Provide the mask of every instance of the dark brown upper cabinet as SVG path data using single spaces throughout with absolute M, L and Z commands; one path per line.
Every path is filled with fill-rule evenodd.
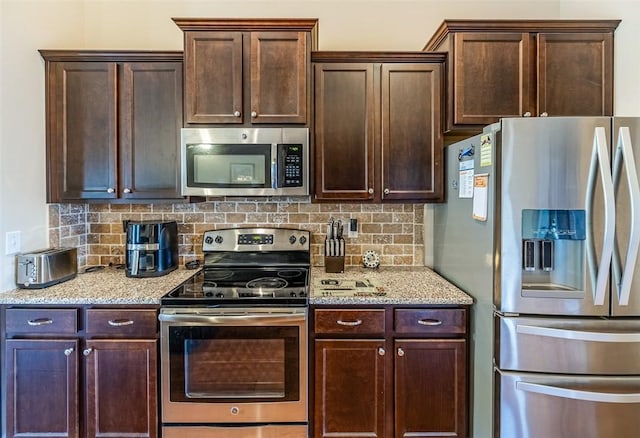
M 314 68 L 314 164 L 315 185 L 313 201 L 381 202 L 386 201 L 440 201 L 443 193 L 442 140 L 442 102 L 445 55 L 419 52 L 313 52 L 312 57 Z
M 620 20 L 445 20 L 424 48 L 428 51 L 448 52 L 449 58 L 447 112 L 447 130 L 478 131 L 481 126 L 492 123 L 503 117 L 540 116 L 613 116 L 613 37 Z
M 41 55 L 45 59 L 46 77 L 47 203 L 70 202 L 85 200 L 99 200 L 107 202 L 171 199 L 182 199 L 180 193 L 179 146 L 182 123 L 182 52 L 113 52 L 41 50 Z
M 310 95 L 310 53 L 317 43 L 317 19 L 186 19 L 174 18 L 175 23 L 184 31 L 185 83 L 185 126 L 200 124 L 308 124 Z

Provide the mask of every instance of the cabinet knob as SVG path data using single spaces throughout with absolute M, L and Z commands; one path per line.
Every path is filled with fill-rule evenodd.
M 88 348 L 87 348 L 83 350 L 83 354 L 84 356 L 88 356 L 93 350 L 94 349 L 90 347 Z
M 398 348 L 397 351 L 398 356 L 402 357 L 403 355 L 404 357 L 405 353 L 403 349 L 402 348 Z
M 544 112 L 539 115 L 542 117 L 547 117 L 548 115 L 548 113 L 546 112 Z
M 385 354 L 385 349 L 381 347 L 378 348 L 378 353 L 380 356 L 384 356 Z
M 133 191 L 129 188 L 126 188 L 122 191 L 126 194 L 128 194 L 132 192 Z
M 241 114 L 240 111 L 236 111 L 232 114 L 236 117 L 240 117 Z
M 108 188 L 107 191 L 107 193 L 115 193 L 115 189 L 113 188 Z
M 531 112 L 528 111 L 524 113 L 523 116 L 525 117 L 529 117 L 531 116 Z
M 373 194 L 374 193 L 374 189 L 373 188 L 369 188 L 368 191 L 369 194 Z
M 251 117 L 253 117 L 253 118 L 257 117 L 257 113 L 256 111 L 252 111 L 251 113 Z
M 69 356 L 73 353 L 74 349 L 73 347 L 69 348 L 68 348 L 64 350 L 64 352 L 65 356 Z
M 391 191 L 387 188 L 385 188 L 383 192 L 384 192 L 385 195 L 388 195 L 390 192 Z

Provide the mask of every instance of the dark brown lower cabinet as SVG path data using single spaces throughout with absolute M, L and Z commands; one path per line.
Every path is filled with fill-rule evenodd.
M 6 394 L 7 400 L 6 437 L 23 437 L 27 436 L 42 437 L 80 437 L 79 424 L 79 371 L 78 340 L 18 340 L 8 339 L 6 343 Z
M 385 373 L 384 340 L 356 340 L 346 339 L 326 340 L 315 340 L 316 398 L 314 418 L 316 426 L 315 437 L 351 437 L 355 436 L 384 437 L 384 422 L 385 404 L 384 395 Z
M 89 350 L 86 360 L 86 382 L 87 406 L 86 413 L 87 437 L 153 437 L 157 436 L 157 364 L 157 349 L 155 340 L 87 340 L 85 352 Z
M 466 414 L 466 352 L 466 343 L 464 339 L 421 339 L 417 340 L 400 340 L 395 342 L 394 373 L 394 399 L 395 437 L 422 437 L 445 436 L 464 437 Z
M 8 438 L 29 437 L 79 438 L 118 437 L 154 438 L 158 436 L 157 383 L 157 326 L 148 322 L 157 320 L 157 309 L 38 308 L 23 307 L 2 309 L 5 315 L 5 337 L 4 348 L 6 395 L 6 428 L 4 436 Z
M 314 438 L 337 438 L 368 437 L 375 438 L 466 437 L 468 428 L 467 340 L 468 312 L 466 308 L 400 308 L 396 306 L 366 307 L 315 306 L 312 312 L 314 369 L 312 434 Z

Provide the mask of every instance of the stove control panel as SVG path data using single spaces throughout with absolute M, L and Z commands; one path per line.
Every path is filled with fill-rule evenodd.
M 274 238 L 273 234 L 238 234 L 237 245 L 272 245 L 274 242 Z
M 310 232 L 306 230 L 283 228 L 232 228 L 206 231 L 203 237 L 203 252 L 221 251 L 309 251 L 310 247 Z

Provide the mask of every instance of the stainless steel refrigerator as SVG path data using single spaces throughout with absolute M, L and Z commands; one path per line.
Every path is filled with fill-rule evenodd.
M 577 117 L 504 119 L 485 128 L 482 134 L 446 147 L 446 203 L 433 207 L 433 266 L 436 271 L 474 297 L 471 320 L 471 428 L 474 438 L 575 438 L 637 437 L 640 429 L 640 260 L 637 256 L 640 242 L 640 190 L 637 173 L 640 168 L 640 118 Z

